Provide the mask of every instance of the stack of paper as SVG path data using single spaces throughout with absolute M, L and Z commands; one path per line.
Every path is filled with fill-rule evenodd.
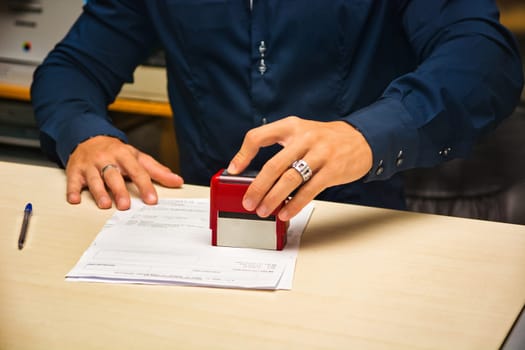
M 209 225 L 209 199 L 161 199 L 157 205 L 150 206 L 133 199 L 131 209 L 127 211 L 117 211 L 104 227 L 73 269 L 66 276 L 67 280 L 123 283 L 177 284 L 237 288 L 268 289 L 291 289 L 297 254 L 301 235 L 313 210 L 313 204 L 309 205 L 291 221 L 288 233 L 288 243 L 283 251 L 222 247 L 212 246 Z

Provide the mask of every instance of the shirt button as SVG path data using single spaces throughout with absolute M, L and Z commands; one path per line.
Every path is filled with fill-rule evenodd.
M 261 124 L 264 125 L 268 123 L 268 121 L 266 117 L 263 117 L 261 120 Z
M 266 53 L 266 48 L 265 41 L 261 41 L 259 47 L 259 52 L 261 57 L 264 57 L 265 51 Z
M 404 161 L 403 152 L 401 149 L 398 154 L 396 159 L 396 163 L 395 163 L 397 167 L 401 166 L 402 165 Z
M 258 48 L 260 56 L 260 60 L 258 69 L 261 75 L 264 75 L 267 69 L 266 63 L 265 62 L 265 58 L 266 46 L 265 41 L 260 41 L 259 47 Z
M 375 174 L 376 176 L 380 176 L 384 171 L 383 162 L 383 160 L 380 160 L 376 169 Z
M 261 58 L 260 63 L 258 68 L 261 75 L 264 75 L 265 71 L 266 73 L 267 67 L 263 58 L 262 60 Z
M 439 155 L 441 155 L 445 157 L 446 157 L 450 154 L 451 150 L 451 149 L 452 148 L 448 147 L 444 149 L 440 151 L 439 150 Z

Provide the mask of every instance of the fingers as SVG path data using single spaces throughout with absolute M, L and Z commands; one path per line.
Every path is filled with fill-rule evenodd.
M 67 183 L 67 199 L 69 203 L 75 204 L 80 203 L 82 190 L 86 188 L 90 191 L 98 207 L 102 209 L 111 208 L 113 199 L 118 210 L 128 210 L 131 202 L 129 193 L 124 176 L 129 178 L 135 185 L 142 200 L 148 204 L 157 204 L 158 197 L 152 179 L 166 186 L 173 187 L 180 187 L 183 182 L 181 177 L 173 173 L 166 167 L 157 162 L 151 157 L 126 144 L 115 138 L 103 136 L 97 136 L 79 145 L 72 154 L 66 167 Z
M 228 169 L 233 168 L 237 171 L 242 171 L 255 156 L 259 148 L 274 143 L 280 143 L 284 148 L 266 163 L 247 190 L 243 200 L 244 209 L 251 211 L 255 210 L 259 216 L 264 217 L 269 215 L 295 191 L 293 198 L 285 204 L 278 214 L 281 220 L 286 221 L 298 213 L 308 202 L 312 200 L 327 187 L 354 181 L 362 177 L 370 170 L 372 162 L 372 152 L 364 136 L 349 124 L 343 121 L 327 122 L 317 122 L 295 118 L 286 118 L 282 120 L 254 129 L 248 133 L 238 153 L 232 160 Z M 293 162 L 301 159 L 306 162 L 313 172 L 313 176 L 304 183 L 300 171 L 290 168 Z
M 139 152 L 137 157 L 137 161 L 132 161 L 126 162 L 126 172 L 139 191 L 140 196 L 143 201 L 148 204 L 156 204 L 158 200 L 158 195 L 153 185 L 152 180 L 157 182 L 164 186 L 172 188 L 181 187 L 184 181 L 179 175 L 175 174 L 167 167 L 159 163 L 149 155 Z
M 286 205 L 282 208 L 278 214 L 279 219 L 283 221 L 288 221 L 296 215 L 311 201 L 320 193 L 324 190 L 326 186 L 323 182 L 323 176 L 322 172 L 318 172 L 317 177 L 312 177 L 309 181 L 300 186 L 297 192 L 290 200 L 286 202 Z
M 157 194 L 152 182 L 149 174 L 143 166 L 138 161 L 135 157 L 131 157 L 127 156 L 119 159 L 119 164 L 122 164 L 124 172 L 135 185 L 139 193 L 140 198 L 147 204 L 156 204 L 158 200 Z M 119 176 L 123 186 L 122 189 L 116 181 L 113 188 L 111 183 L 106 179 L 106 183 L 114 195 L 118 208 L 118 201 L 119 195 L 124 195 L 124 193 L 129 196 L 127 189 L 125 186 L 122 176 Z
M 228 168 L 229 173 L 235 174 L 243 171 L 255 156 L 260 148 L 277 143 L 285 147 L 267 162 L 249 187 L 243 199 L 243 205 L 245 209 L 251 211 L 255 210 L 259 216 L 266 217 L 287 198 L 289 194 L 302 184 L 302 177 L 294 170 L 289 168 L 294 161 L 303 157 L 308 150 L 307 145 L 315 141 L 309 131 L 304 132 L 304 123 L 308 122 L 295 117 L 289 117 L 280 121 L 250 130 L 247 134 L 239 151 L 232 160 Z M 298 134 L 302 136 L 303 142 L 294 142 Z
M 294 191 L 296 192 L 279 213 L 279 218 L 284 221 L 287 221 L 297 213 L 326 187 L 325 179 L 317 174 L 315 181 L 313 175 L 310 180 L 304 182 L 302 175 L 296 169 L 289 167 L 270 188 L 267 192 L 257 192 L 258 188 L 249 188 L 246 193 L 245 197 L 254 198 L 250 200 L 256 201 L 258 197 L 260 200 L 254 209 L 245 208 L 248 210 L 255 210 L 259 216 L 265 217 L 271 214 L 279 205 L 287 200 Z M 323 161 L 307 155 L 302 159 L 308 164 L 312 164 L 311 168 L 313 173 L 316 173 L 316 169 L 322 168 Z
M 130 196 L 124 180 L 118 167 L 113 167 L 108 167 L 108 169 L 100 173 L 100 178 L 102 181 L 101 188 L 99 188 L 99 182 L 97 177 L 93 176 L 92 182 L 90 182 L 88 177 L 88 186 L 90 191 L 93 195 L 97 203 L 100 208 L 111 208 L 111 199 L 105 188 L 109 189 L 113 196 L 117 209 L 121 210 L 125 210 L 129 209 L 131 203 L 130 200 Z M 106 204 L 106 199 L 108 203 L 106 207 L 101 205 Z M 96 185 L 96 188 L 92 187 Z
M 258 175 L 253 181 L 246 193 L 243 200 L 243 206 L 248 210 L 255 210 L 266 193 L 268 193 L 273 186 L 278 187 L 282 192 L 286 196 L 302 183 L 301 177 L 297 174 L 289 173 L 285 179 L 286 171 L 296 159 L 304 154 L 302 147 L 298 148 L 295 144 L 280 151 L 264 165 Z M 267 208 L 259 208 L 259 216 L 266 216 Z M 271 206 L 272 208 L 276 198 L 269 202 L 267 202 L 265 207 Z M 288 184 L 282 188 L 283 182 Z M 279 183 L 275 182 L 280 179 Z
M 297 171 L 291 168 L 292 163 L 299 159 L 304 159 L 314 170 L 320 167 L 323 161 L 316 152 L 311 152 L 309 146 L 316 142 L 316 134 L 311 132 L 311 122 L 294 117 L 289 118 L 251 130 L 246 136 L 240 150 L 230 164 L 241 164 L 246 167 L 260 147 L 278 143 L 285 147 L 267 162 L 249 187 L 243 199 L 243 205 L 245 209 L 251 211 L 255 210 L 259 216 L 264 217 L 269 215 L 295 190 L 303 183 L 303 178 Z
M 85 181 L 83 181 L 83 177 L 80 172 L 76 171 L 71 171 L 69 167 L 66 168 L 67 184 L 67 190 L 66 188 L 67 196 L 67 201 L 71 204 L 79 204 L 81 201 L 81 192 L 85 185 Z
M 153 180 L 164 186 L 171 188 L 175 188 L 183 186 L 184 181 L 182 177 L 174 173 L 167 167 L 163 165 L 158 162 L 152 157 L 143 153 L 140 153 L 139 158 L 139 162 L 146 170 Z
M 104 209 L 112 208 L 112 201 L 110 196 L 106 189 L 105 185 L 100 173 L 94 168 L 92 168 L 87 171 L 86 177 L 87 179 L 87 186 L 99 208 Z M 117 169 L 112 168 L 107 171 L 107 178 L 111 178 L 120 177 Z M 118 194 L 118 198 L 122 198 L 122 194 Z M 124 208 L 120 210 L 127 209 Z M 113 173 L 117 173 L 116 175 Z
M 107 189 L 109 188 L 116 202 L 117 209 L 122 210 L 130 209 L 130 198 L 122 176 L 117 167 L 108 167 L 102 175 L 96 167 L 91 167 L 86 169 L 84 173 L 72 167 L 66 168 L 67 180 L 67 199 L 69 203 L 74 204 L 80 203 L 82 190 L 87 187 L 92 195 L 98 207 L 102 209 L 108 209 L 112 207 L 112 199 L 110 194 Z
M 300 122 L 299 118 L 292 116 L 284 119 L 279 122 L 271 123 L 248 131 L 245 137 L 240 149 L 231 161 L 227 169 L 230 174 L 238 174 L 245 170 L 251 161 L 256 155 L 260 148 L 276 144 L 281 144 L 282 146 L 286 146 L 289 134 L 288 131 L 293 129 Z
M 243 204 L 251 199 L 255 203 L 257 196 L 262 198 L 256 208 L 252 209 L 245 208 L 249 210 L 255 210 L 260 217 L 266 217 L 272 213 L 276 207 L 286 200 L 291 193 L 303 183 L 302 178 L 294 169 L 289 169 L 283 173 L 276 183 L 275 183 L 267 193 L 254 193 L 256 192 L 249 187 L 250 193 L 247 190 Z

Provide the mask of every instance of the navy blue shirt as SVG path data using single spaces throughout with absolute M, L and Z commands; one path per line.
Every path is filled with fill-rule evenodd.
M 36 71 L 32 88 L 32 100 L 40 127 L 42 148 L 64 166 L 77 144 L 95 135 L 111 135 L 126 141 L 126 136 L 112 125 L 106 108 L 115 98 L 124 82 L 131 82 L 134 70 L 154 49 L 162 47 L 166 55 L 169 94 L 180 151 L 181 172 L 187 183 L 208 184 L 211 175 L 228 164 L 249 129 L 292 115 L 322 121 L 345 120 L 362 132 L 373 150 L 373 168 L 366 177 L 354 183 L 325 190 L 318 198 L 394 208 L 404 207 L 399 173 L 405 169 L 432 166 L 452 158 L 466 156 L 478 137 L 496 126 L 517 104 L 523 84 L 523 71 L 516 45 L 511 35 L 498 21 L 498 10 L 493 1 L 441 0 L 399 1 L 393 0 L 254 0 L 252 5 L 249 0 L 90 0 L 77 22 Z M 251 165 L 257 169 L 276 151 L 277 146 L 263 149 Z

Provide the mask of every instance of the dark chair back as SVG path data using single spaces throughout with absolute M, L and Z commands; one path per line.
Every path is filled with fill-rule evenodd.
M 499 125 L 497 129 L 479 142 L 468 159 L 456 159 L 430 169 L 415 169 L 405 172 L 405 193 L 409 210 L 429 213 L 506 222 L 510 223 L 525 224 L 525 103 L 521 103 L 513 114 Z

